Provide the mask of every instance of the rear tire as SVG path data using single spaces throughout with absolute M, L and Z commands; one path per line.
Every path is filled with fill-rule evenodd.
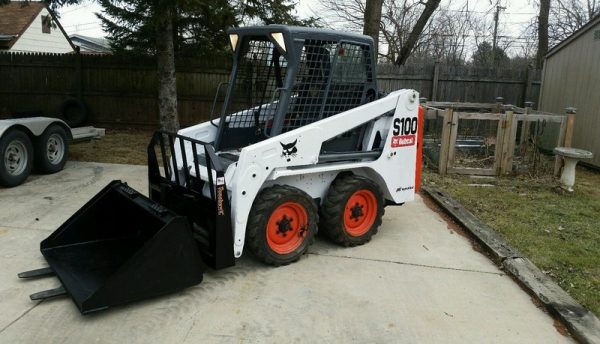
M 321 207 L 321 221 L 319 226 L 320 230 L 335 243 L 345 246 L 352 246 L 361 245 L 371 240 L 372 236 L 376 234 L 381 223 L 384 212 L 384 201 L 383 196 L 377 184 L 367 178 L 345 174 L 335 179 L 330 188 Z
M 14 187 L 24 182 L 31 172 L 33 161 L 33 147 L 29 136 L 21 130 L 12 129 L 4 133 L 0 139 L 0 185 L 7 187 Z
M 256 197 L 249 216 L 246 237 L 246 243 L 252 252 L 265 263 L 276 266 L 285 265 L 297 261 L 306 251 L 313 242 L 318 229 L 318 215 L 317 208 L 312 198 L 304 192 L 294 187 L 283 185 L 277 185 L 265 189 Z
M 41 173 L 47 173 L 45 174 L 55 173 L 62 170 L 68 158 L 69 149 L 68 148 L 67 135 L 65 129 L 58 125 L 50 125 L 41 136 L 36 139 L 35 144 L 35 159 L 36 169 Z

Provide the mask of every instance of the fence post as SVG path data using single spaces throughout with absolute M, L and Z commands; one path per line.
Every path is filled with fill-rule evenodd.
M 559 137 L 556 146 L 571 147 L 572 143 L 574 123 L 575 121 L 576 108 L 572 107 L 565 108 L 566 113 L 566 117 L 561 123 L 559 133 Z M 563 164 L 563 158 L 555 154 L 554 176 L 559 178 Z
M 501 113 L 503 109 L 504 98 L 499 96 L 495 98 L 496 102 L 495 106 L 492 110 L 493 113 Z
M 447 164 L 450 169 L 454 168 L 456 145 L 458 131 L 458 127 L 459 117 L 457 112 L 452 111 L 450 130 L 450 137 L 448 141 L 449 142 L 448 149 L 448 162 Z
M 566 147 L 571 147 L 572 145 L 573 134 L 576 110 L 577 109 L 573 107 L 569 107 L 565 109 L 567 114 L 567 121 L 565 131 L 564 141 L 563 146 Z
M 439 61 L 434 62 L 434 72 L 433 74 L 432 85 L 431 100 L 433 101 L 437 100 L 437 96 L 439 79 Z
M 82 65 L 82 58 L 81 54 L 78 50 L 75 54 L 76 56 L 76 76 L 75 74 L 76 80 L 76 86 L 77 98 L 81 101 L 83 101 L 83 94 Z
M 505 128 L 503 139 L 502 148 L 502 159 L 500 171 L 501 174 L 506 174 L 512 172 L 512 167 L 515 141 L 516 137 L 516 125 L 518 121 L 514 120 L 514 113 L 511 109 L 510 111 L 506 111 L 506 115 Z
M 446 108 L 444 112 L 443 122 L 441 143 L 439 160 L 438 171 L 440 175 L 444 175 L 447 173 L 448 159 L 450 141 L 450 137 L 452 126 L 453 108 Z
M 530 122 L 525 119 L 524 119 L 521 127 L 520 144 L 520 151 L 521 157 L 524 157 L 526 153 L 527 147 L 527 141 L 529 136 L 530 126 Z M 525 104 L 525 111 L 524 113 L 525 117 L 529 114 L 531 113 L 534 104 L 535 103 L 531 101 L 527 101 L 523 104 Z
M 526 76 L 523 94 L 523 98 L 524 100 L 528 98 L 529 98 L 530 91 L 532 86 L 532 71 L 533 70 L 528 67 L 526 71 Z M 527 103 L 532 103 L 531 102 L 524 102 L 524 103 L 527 108 Z

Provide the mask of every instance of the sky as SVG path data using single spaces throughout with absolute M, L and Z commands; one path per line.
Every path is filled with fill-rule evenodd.
M 500 34 L 513 37 L 518 37 L 521 33 L 523 29 L 537 14 L 537 10 L 533 4 L 533 0 L 464 0 L 462 1 L 442 0 L 442 6 L 448 6 L 452 9 L 460 9 L 466 1 L 470 10 L 474 11 L 493 19 L 493 14 L 497 1 L 502 6 L 506 8 L 500 15 Z M 100 24 L 100 20 L 95 16 L 94 12 L 101 12 L 102 8 L 94 0 L 84 0 L 82 4 L 62 7 L 59 11 L 61 18 L 61 23 L 68 34 L 78 34 L 97 38 L 106 37 Z M 297 13 L 300 17 L 319 16 L 320 8 L 319 0 L 298 0 Z M 326 21 L 328 18 L 322 18 Z

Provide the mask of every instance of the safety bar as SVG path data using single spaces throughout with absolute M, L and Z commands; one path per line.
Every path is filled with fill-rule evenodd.
M 204 159 L 211 191 L 211 199 L 215 202 L 214 191 L 215 182 L 211 170 L 216 172 L 217 177 L 223 177 L 225 170 L 218 157 L 215 152 L 214 147 L 209 143 L 174 133 L 171 133 L 163 130 L 159 130 L 154 133 L 148 147 L 149 171 L 152 177 L 160 177 L 163 181 L 167 181 L 186 188 L 192 191 L 199 192 L 200 190 L 194 189 L 195 184 L 192 181 L 192 177 L 188 168 L 188 159 L 185 148 L 187 142 L 191 146 L 193 157 L 193 166 L 196 177 L 200 179 L 200 169 L 203 167 L 199 161 L 198 146 L 202 146 L 205 152 Z M 181 179 L 182 177 L 177 171 L 178 160 L 175 148 L 176 142 L 179 146 L 183 168 L 183 183 Z M 160 171 L 155 149 L 159 145 L 164 174 Z

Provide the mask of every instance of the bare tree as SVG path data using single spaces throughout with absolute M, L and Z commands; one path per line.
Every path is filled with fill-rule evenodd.
M 395 62 L 396 65 L 403 65 L 408 58 L 412 50 L 416 44 L 422 32 L 434 11 L 437 9 L 441 1 L 442 0 L 428 0 L 425 4 L 425 8 L 419 17 L 406 42 L 402 47 L 400 51 L 399 55 Z
M 492 42 L 492 11 L 496 6 L 485 12 L 474 11 L 468 7 L 469 1 L 462 1 L 462 7 L 457 8 L 456 3 L 441 5 L 439 0 L 321 0 L 323 17 L 328 19 L 325 23 L 334 28 L 367 33 L 375 38 L 374 20 L 369 20 L 369 24 L 364 20 L 379 15 L 365 12 L 375 11 L 368 6 L 374 5 L 376 10 L 381 3 L 381 14 L 377 36 L 379 61 L 402 65 L 408 61 L 419 62 L 439 61 L 450 64 L 463 64 L 484 41 Z M 515 58 L 515 62 L 519 67 L 534 66 L 541 68 L 544 56 L 549 48 L 569 36 L 600 12 L 600 0 L 527 0 L 538 6 L 539 12 L 521 32 L 518 36 L 511 35 L 512 30 L 507 30 L 508 23 L 500 22 L 498 27 L 497 44 L 499 49 Z M 511 60 L 507 66 L 513 66 Z
M 374 41 L 374 49 L 377 57 L 378 47 L 379 33 L 382 11 L 383 0 L 366 0 L 366 3 L 364 13 L 364 23 L 363 34 L 368 35 L 372 37 Z
M 326 12 L 327 21 L 324 24 L 333 28 L 344 28 L 348 31 L 362 32 L 364 23 L 365 11 L 365 7 L 366 5 L 364 0 L 325 0 L 319 5 L 322 7 L 320 12 Z
M 430 63 L 434 61 L 455 65 L 465 64 L 480 44 L 486 41 L 492 42 L 491 24 L 493 25 L 490 13 L 483 13 L 469 8 L 469 1 L 463 1 L 461 6 L 446 4 L 437 6 L 422 29 L 404 62 L 419 63 Z M 400 59 L 402 51 L 408 48 L 409 39 L 424 11 L 425 0 L 383 0 L 378 40 L 379 41 L 378 54 L 380 62 L 394 63 Z M 326 20 L 326 24 L 333 28 L 343 29 L 347 31 L 363 32 L 363 29 L 367 0 L 322 0 L 319 11 Z M 510 48 L 523 46 L 523 39 L 502 34 L 506 29 L 502 23 L 498 29 L 498 46 L 500 50 L 505 51 Z M 535 51 L 535 43 L 531 48 Z
M 384 61 L 394 61 L 400 49 L 417 17 L 416 15 L 417 0 L 382 0 L 382 10 L 377 30 L 378 56 Z M 321 4 L 321 12 L 326 13 L 327 20 L 326 24 L 333 28 L 343 29 L 347 31 L 363 32 L 374 31 L 374 29 L 363 29 L 365 22 L 368 1 L 362 0 L 324 0 Z
M 539 12 L 538 21 L 538 45 L 536 57 L 536 68 L 541 69 L 543 64 L 544 58 L 548 50 L 548 23 L 550 8 L 550 0 L 540 0 Z
M 426 24 L 414 45 L 408 59 L 421 61 L 435 59 L 453 61 L 464 60 L 466 43 L 472 12 L 459 10 L 446 11 L 439 9 L 434 13 Z M 378 53 L 380 62 L 386 62 L 393 63 L 399 58 L 401 49 L 405 46 L 422 12 L 424 2 L 417 0 L 383 0 L 380 21 L 379 20 Z M 363 30 L 363 26 L 369 0 L 324 0 L 321 5 L 321 11 L 327 19 L 327 23 L 333 28 L 341 28 L 345 30 L 367 32 L 367 29 Z
M 549 39 L 552 45 L 557 44 L 571 35 L 595 16 L 600 14 L 600 1 L 596 0 L 554 0 L 554 4 L 550 9 L 549 35 Z
M 408 60 L 438 61 L 446 64 L 457 65 L 464 64 L 467 57 L 467 53 L 471 51 L 471 43 L 473 36 L 470 32 L 479 24 L 481 19 L 476 14 L 468 9 L 466 1 L 462 8 L 453 10 L 445 8 L 439 8 L 434 15 L 422 33 L 420 38 Z
M 385 9 L 382 11 L 381 32 L 387 47 L 387 51 L 379 54 L 387 61 L 393 63 L 398 57 L 401 49 L 404 45 L 409 37 L 411 28 L 418 17 L 418 2 L 410 1 L 402 1 L 386 0 L 384 4 Z
M 171 132 L 177 132 L 179 128 L 179 124 L 177 108 L 177 96 L 174 54 L 172 13 L 173 9 L 171 6 L 165 6 L 161 15 L 156 18 L 155 30 L 156 34 L 156 49 L 157 61 L 158 85 L 158 104 L 161 129 Z

